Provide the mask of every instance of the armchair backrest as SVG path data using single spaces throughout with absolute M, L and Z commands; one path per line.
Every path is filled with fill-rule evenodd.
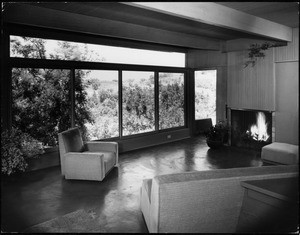
M 84 149 L 84 145 L 79 128 L 75 127 L 67 130 L 58 134 L 59 144 L 60 161 L 61 165 L 61 169 L 63 176 L 65 172 L 65 153 L 70 152 L 82 152 Z

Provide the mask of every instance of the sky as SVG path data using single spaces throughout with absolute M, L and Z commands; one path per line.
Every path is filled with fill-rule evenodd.
M 89 49 L 99 53 L 100 56 L 105 58 L 104 62 L 119 63 L 131 64 L 150 65 L 166 66 L 179 67 L 185 67 L 185 53 L 169 52 L 164 52 L 138 49 L 119 47 L 91 44 L 87 44 Z M 46 40 L 46 51 L 49 53 L 53 53 L 57 47 L 57 40 Z M 84 45 L 84 43 L 78 43 L 70 42 L 75 44 Z

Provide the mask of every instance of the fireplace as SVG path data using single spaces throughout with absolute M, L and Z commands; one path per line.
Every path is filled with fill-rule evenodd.
M 272 112 L 267 111 L 255 110 L 249 110 L 231 109 L 231 131 L 230 138 L 231 146 L 243 147 L 247 148 L 256 149 L 260 149 L 264 146 L 272 142 Z

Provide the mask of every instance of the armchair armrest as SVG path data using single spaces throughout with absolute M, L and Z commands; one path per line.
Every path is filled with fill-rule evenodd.
M 116 142 L 106 142 L 100 141 L 102 142 L 93 141 L 89 141 L 85 143 L 86 146 L 88 151 L 95 152 L 107 151 L 114 152 L 118 154 L 118 143 Z
M 90 153 L 92 152 L 87 153 L 81 152 L 82 153 L 74 152 L 69 152 L 65 154 L 65 175 L 66 179 L 81 179 L 96 180 L 100 180 L 101 182 L 105 176 L 105 170 L 103 154 L 99 153 Z

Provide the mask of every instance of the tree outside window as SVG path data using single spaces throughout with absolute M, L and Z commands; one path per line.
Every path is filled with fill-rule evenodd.
M 159 129 L 165 129 L 177 127 L 184 126 L 185 122 L 184 121 L 184 73 L 159 73 Z

